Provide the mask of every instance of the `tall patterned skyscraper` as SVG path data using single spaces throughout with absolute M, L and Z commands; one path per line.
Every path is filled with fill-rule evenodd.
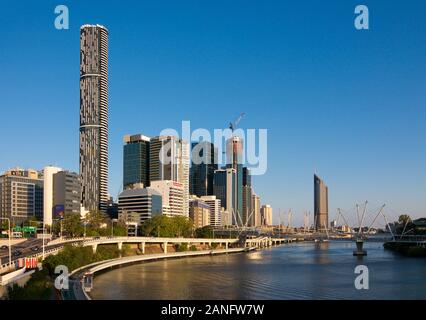
M 108 30 L 104 27 L 100 25 L 83 25 L 80 29 L 80 175 L 82 187 L 82 205 L 88 210 L 97 210 L 106 211 L 108 198 Z

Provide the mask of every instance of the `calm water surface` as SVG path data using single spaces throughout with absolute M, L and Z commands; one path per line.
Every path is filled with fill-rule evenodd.
M 383 249 L 382 243 L 369 243 L 364 246 L 368 253 L 367 257 L 359 258 L 352 256 L 355 244 L 350 242 L 326 242 L 322 243 L 300 243 L 281 246 L 249 253 L 245 253 L 159 261 L 133 265 L 106 272 L 95 277 L 94 286 L 91 295 L 93 299 L 249 299 L 426 299 L 426 259 L 405 257 Z M 370 282 L 370 290 L 356 290 L 354 286 L 354 268 L 359 264 L 364 264 L 369 268 Z

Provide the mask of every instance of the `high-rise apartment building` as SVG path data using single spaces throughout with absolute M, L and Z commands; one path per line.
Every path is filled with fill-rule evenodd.
M 26 170 L 20 168 L 16 168 L 8 171 L 0 176 L 0 217 L 6 217 L 11 219 L 12 223 L 21 223 L 30 217 L 39 219 L 43 219 L 43 180 L 37 171 L 32 169 Z
M 200 197 L 200 196 L 213 195 L 213 189 L 214 171 L 218 169 L 218 161 L 217 148 L 215 148 L 213 144 L 207 141 L 202 141 L 200 142 L 192 143 L 191 160 L 192 158 L 190 173 L 190 194 Z
M 142 183 L 146 187 L 150 185 L 149 167 L 150 159 L 150 138 L 140 134 L 136 135 L 128 135 L 124 136 L 123 159 L 123 189 L 131 188 L 133 185 Z
M 326 230 L 328 226 L 328 188 L 322 180 L 314 173 L 314 215 L 315 227 L 318 231 L 322 230 Z
M 222 223 L 221 222 L 221 217 L 220 213 L 221 207 L 221 203 L 220 199 L 217 199 L 216 196 L 203 196 L 199 198 L 209 205 L 210 209 L 210 225 L 216 227 L 220 227 Z
M 169 180 L 161 180 L 157 181 L 151 181 L 151 188 L 157 192 L 162 196 L 162 214 L 169 216 L 183 216 L 188 217 L 188 214 L 185 214 L 184 209 L 184 188 L 183 184 L 175 181 Z
M 181 184 L 183 188 L 183 215 L 188 216 L 189 210 L 189 146 L 187 142 L 172 136 L 159 136 L 151 138 L 150 143 L 150 161 L 149 171 L 151 186 L 153 181 L 165 180 L 169 180 L 177 182 Z
M 83 207 L 88 210 L 100 210 L 106 212 L 108 199 L 108 30 L 104 27 L 100 25 L 83 25 L 80 29 L 80 178 L 82 187 L 81 190 L 82 194 L 81 199 Z

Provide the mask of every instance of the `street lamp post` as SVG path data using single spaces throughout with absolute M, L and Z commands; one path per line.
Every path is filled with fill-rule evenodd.
M 5 218 L 1 217 L 0 220 L 7 220 L 8 222 L 8 241 L 9 247 L 8 245 L 9 253 L 9 258 L 8 265 L 10 266 L 12 262 L 11 247 L 11 225 L 10 220 L 9 218 Z

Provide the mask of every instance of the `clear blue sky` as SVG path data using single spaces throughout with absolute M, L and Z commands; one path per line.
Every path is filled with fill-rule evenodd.
M 407 212 L 415 217 L 426 216 L 426 147 L 425 143 L 426 87 L 426 1 L 396 1 L 305 1 L 193 1 L 66 1 L 70 11 L 70 30 L 59 31 L 54 28 L 54 7 L 62 2 L 42 1 L 0 2 L 0 151 L 0 172 L 14 166 L 40 168 L 51 163 L 78 172 L 79 124 L 79 26 L 86 23 L 106 25 L 110 32 L 109 70 L 110 144 L 110 194 L 116 196 L 122 184 L 122 135 L 137 133 L 155 135 L 167 127 L 179 129 L 182 120 L 190 120 L 193 127 L 223 128 L 241 112 L 247 113 L 241 124 L 241 128 L 268 128 L 268 174 L 254 178 L 255 188 L 263 203 L 272 204 L 276 218 L 279 209 L 296 211 L 296 222 L 301 223 L 304 209 L 313 211 L 313 171 L 317 171 L 329 186 L 330 217 L 334 216 L 337 207 L 348 209 L 368 198 L 374 208 L 385 202 L 394 213 Z M 353 25 L 354 7 L 364 3 L 370 8 L 370 31 L 356 31 Z

